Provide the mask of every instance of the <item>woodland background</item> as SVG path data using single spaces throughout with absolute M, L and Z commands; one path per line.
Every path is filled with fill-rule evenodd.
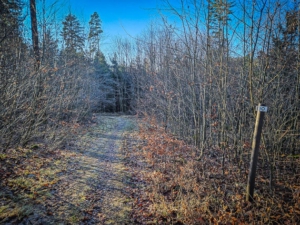
M 268 172 L 270 187 L 274 181 L 284 180 L 286 173 L 299 179 L 300 131 L 300 3 L 296 1 L 280 0 L 276 1 L 270 0 L 247 1 L 205 0 L 201 1 L 181 0 L 174 5 L 167 0 L 162 1 L 164 7 L 158 10 L 162 18 L 150 24 L 143 34 L 135 37 L 116 37 L 112 47 L 114 54 L 105 56 L 100 47 L 103 34 L 101 16 L 96 12 L 91 15 L 87 28 L 71 11 L 62 21 L 58 21 L 55 16 L 58 7 L 55 3 L 50 6 L 43 0 L 37 6 L 34 0 L 30 0 L 31 12 L 29 16 L 22 9 L 30 3 L 19 0 L 0 0 L 0 150 L 3 155 L 8 149 L 36 142 L 42 142 L 53 148 L 62 144 L 68 133 L 79 124 L 88 122 L 95 112 L 118 112 L 135 114 L 156 119 L 165 130 L 177 138 L 197 147 L 197 157 L 207 154 L 213 155 L 216 147 L 221 153 L 222 161 L 231 160 L 239 167 L 247 167 L 256 113 L 255 107 L 261 102 L 269 106 L 265 117 L 261 147 L 261 156 L 263 168 Z M 24 25 L 28 16 L 32 18 L 30 29 Z
M 201 1 L 180 1 L 174 6 L 167 1 L 163 1 L 165 8 L 158 10 L 161 14 L 161 21 L 150 24 L 143 34 L 133 38 L 119 37 L 114 40 L 115 53 L 109 57 L 109 63 L 101 50 L 102 22 L 97 12 L 91 15 L 88 27 L 83 27 L 77 17 L 70 12 L 62 21 L 57 21 L 54 16 L 58 5 L 49 5 L 44 1 L 38 4 L 37 12 L 36 29 L 28 30 L 24 23 L 26 16 L 22 8 L 29 2 L 1 0 L 1 16 L 0 61 L 1 65 L 0 110 L 1 148 L 4 150 L 11 146 L 24 145 L 31 139 L 40 137 L 49 142 L 54 141 L 59 127 L 72 121 L 81 121 L 93 112 L 120 112 L 141 113 L 154 116 L 171 132 L 197 146 L 203 151 L 211 146 L 220 146 L 225 152 L 228 147 L 235 152 L 234 157 L 239 158 L 251 140 L 255 115 L 255 108 L 258 103 L 265 103 L 269 108 L 265 121 L 262 147 L 269 165 L 275 166 L 276 159 L 280 154 L 299 155 L 299 73 L 300 41 L 299 34 L 300 20 L 299 3 L 295 1 L 247 1 L 235 2 L 221 0 Z M 162 13 L 169 9 L 170 19 Z M 31 33 L 34 37 L 31 42 L 27 35 Z

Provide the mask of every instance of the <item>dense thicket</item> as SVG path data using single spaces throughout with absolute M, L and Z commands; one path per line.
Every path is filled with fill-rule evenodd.
M 148 31 L 133 42 L 118 40 L 118 57 L 131 76 L 135 88 L 133 89 L 138 111 L 155 117 L 164 124 L 165 128 L 180 138 L 186 140 L 199 147 L 199 157 L 205 151 L 211 151 L 215 147 L 221 148 L 224 153 L 222 157 L 236 160 L 240 164 L 248 156 L 253 133 L 256 113 L 256 106 L 260 103 L 266 104 L 268 108 L 264 124 L 261 151 L 265 165 L 271 170 L 281 168 L 282 163 L 285 159 L 278 160 L 280 156 L 288 156 L 289 168 L 296 170 L 297 166 L 293 163 L 293 159 L 299 157 L 300 145 L 300 110 L 299 88 L 300 84 L 299 68 L 300 52 L 300 17 L 299 4 L 295 1 L 270 1 L 266 0 L 237 2 L 222 0 L 192 1 L 184 0 L 176 2 L 165 0 L 161 11 L 162 21 L 149 26 Z
M 131 87 L 126 74 L 115 61 L 112 67 L 108 65 L 104 56 L 100 49 L 100 41 L 102 32 L 102 23 L 100 17 L 96 12 L 91 15 L 89 26 L 85 28 L 74 14 L 70 13 L 61 21 L 56 21 L 57 3 L 49 5 L 44 1 L 36 6 L 34 0 L 28 2 L 1 0 L 0 5 L 0 114 L 0 149 L 4 150 L 12 146 L 25 145 L 30 141 L 44 140 L 48 143 L 59 143 L 67 136 L 68 130 L 84 119 L 88 118 L 92 112 L 108 111 L 112 112 L 121 111 L 125 112 L 131 110 L 127 89 Z M 31 28 L 26 26 L 28 22 L 23 14 L 22 8 L 30 7 Z M 28 42 L 28 33 L 32 33 L 32 41 Z M 126 102 L 120 98 L 127 98 Z
M 92 15 L 88 27 L 84 28 L 79 19 L 71 12 L 60 22 L 56 21 L 54 11 L 43 1 L 37 10 L 39 21 L 40 66 L 36 71 L 34 47 L 27 42 L 21 10 L 23 6 L 19 1 L 1 0 L 0 73 L 0 129 L 1 145 L 4 149 L 11 145 L 26 144 L 30 139 L 40 136 L 48 140 L 56 140 L 59 127 L 72 122 L 77 122 L 93 112 L 108 111 L 135 111 L 154 116 L 163 123 L 166 129 L 181 138 L 199 147 L 199 156 L 213 147 L 222 148 L 225 157 L 234 157 L 238 162 L 243 162 L 243 155 L 249 152 L 256 112 L 255 108 L 258 103 L 265 103 L 269 109 L 266 116 L 262 142 L 262 153 L 270 169 L 276 166 L 276 159 L 282 155 L 290 155 L 292 159 L 299 156 L 299 117 L 300 97 L 299 89 L 300 41 L 299 34 L 300 26 L 298 2 L 279 0 L 275 2 L 266 0 L 234 2 L 223 0 L 193 1 L 183 0 L 171 3 L 167 0 L 162 1 L 161 20 L 149 25 L 148 31 L 131 41 L 123 38 L 115 38 L 115 54 L 111 57 L 109 65 L 100 49 L 102 22 L 97 12 Z

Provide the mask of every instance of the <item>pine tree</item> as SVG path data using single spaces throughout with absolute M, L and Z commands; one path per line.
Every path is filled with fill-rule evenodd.
M 216 91 L 221 90 L 222 94 L 218 96 L 215 100 L 218 104 L 218 113 L 218 117 L 220 122 L 219 127 L 221 131 L 219 137 L 218 136 L 219 141 L 225 143 L 227 140 L 226 134 L 226 130 L 230 122 L 226 116 L 228 103 L 228 86 L 229 62 L 229 33 L 228 29 L 229 29 L 230 14 L 232 14 L 231 9 L 233 5 L 229 0 L 211 0 L 210 3 L 209 15 L 210 19 L 210 26 L 212 33 L 212 44 L 215 44 L 212 47 L 212 52 L 215 52 L 216 57 L 214 60 L 215 65 L 213 71 L 214 69 L 214 76 L 216 81 L 216 85 L 212 87 L 212 89 L 216 88 Z
M 94 12 L 91 16 L 91 18 L 89 22 L 89 34 L 88 38 L 90 47 L 91 56 L 94 57 L 96 52 L 99 52 L 100 50 L 100 36 L 103 32 L 102 27 L 102 22 L 97 12 Z
M 12 116 L 17 114 L 15 108 L 13 104 L 15 102 L 11 96 L 17 96 L 15 95 L 11 95 L 12 89 L 15 90 L 17 89 L 12 85 L 17 83 L 19 76 L 19 69 L 24 59 L 25 58 L 17 56 L 23 56 L 22 53 L 26 52 L 26 47 L 21 37 L 20 27 L 21 21 L 21 3 L 18 1 L 0 0 L 0 69 L 0 137 L 0 145 L 4 139 L 4 141 L 9 140 L 10 134 L 13 130 L 10 125 Z
M 65 50 L 70 54 L 76 53 L 82 51 L 84 46 L 83 28 L 80 24 L 79 20 L 76 17 L 76 16 L 70 13 L 71 14 L 68 14 L 63 22 L 63 29 L 61 33 L 62 37 L 63 37 L 65 46 Z
M 18 1 L 1 0 L 0 3 L 0 31 L 1 29 L 0 36 L 0 46 L 4 41 L 5 40 L 10 39 L 14 37 L 19 37 L 20 35 L 20 24 L 22 19 L 21 16 L 21 12 L 22 4 Z
M 95 56 L 94 64 L 95 70 L 98 74 L 108 73 L 109 71 L 109 67 L 106 61 L 106 59 L 104 55 L 101 51 L 96 51 Z
M 298 49 L 297 49 L 299 41 L 298 20 L 298 16 L 299 12 L 295 10 L 291 10 L 286 13 L 285 18 L 284 24 L 280 23 L 277 28 L 278 32 L 278 36 L 273 36 L 273 46 L 271 58 L 275 61 L 274 65 L 281 67 L 283 73 L 287 75 L 288 73 L 292 73 L 296 67 L 297 62 L 296 61 Z
M 56 67 L 56 64 L 58 60 L 57 58 L 58 56 L 58 47 L 57 40 L 54 39 L 52 32 L 48 29 L 47 29 L 44 35 L 43 46 L 43 56 L 42 56 L 44 63 L 46 63 L 54 67 Z
M 16 78 L 18 73 L 17 66 L 23 58 L 21 58 L 22 54 L 26 52 L 26 47 L 23 40 L 21 33 L 22 11 L 22 4 L 17 0 L 13 1 L 5 0 L 1 0 L 0 3 L 0 69 L 0 96 L 3 96 L 2 93 L 5 89 L 6 85 L 12 81 L 8 81 L 13 78 L 12 77 Z M 3 104 L 1 104 L 2 97 L 0 97 L 0 111 Z
M 229 16 L 233 13 L 232 12 L 231 8 L 233 7 L 233 3 L 228 1 L 229 0 L 210 0 L 210 14 L 211 22 L 210 26 L 212 31 L 212 38 L 213 36 L 216 44 L 217 44 L 217 48 L 224 48 L 226 45 L 226 35 L 228 35 L 227 31 L 228 23 L 230 20 Z

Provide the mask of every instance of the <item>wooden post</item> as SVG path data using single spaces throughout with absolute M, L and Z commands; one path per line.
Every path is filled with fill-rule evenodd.
M 260 142 L 264 116 L 265 112 L 267 112 L 267 107 L 263 104 L 259 104 L 257 108 L 257 113 L 255 127 L 253 138 L 252 147 L 251 159 L 249 171 L 247 186 L 246 200 L 252 202 L 253 198 L 255 183 L 256 170 L 258 157 Z

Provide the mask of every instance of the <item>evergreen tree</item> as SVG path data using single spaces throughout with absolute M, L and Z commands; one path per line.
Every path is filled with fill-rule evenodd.
M 70 13 L 71 14 L 68 14 L 63 22 L 63 29 L 61 34 L 64 40 L 65 48 L 69 55 L 70 54 L 82 51 L 84 46 L 83 28 L 80 24 L 79 20 L 76 17 L 76 16 Z
M 231 9 L 233 7 L 233 3 L 228 1 L 229 0 L 210 0 L 209 2 L 210 7 L 209 11 L 211 20 L 210 19 L 211 24 L 210 25 L 212 32 L 212 37 L 213 37 L 218 49 L 223 48 L 226 46 L 226 37 L 228 34 L 227 30 L 228 24 L 230 20 L 229 16 L 233 13 Z
M 211 99 L 208 101 L 214 102 L 214 101 L 218 102 L 217 109 L 218 107 L 218 118 L 220 122 L 218 126 L 221 132 L 218 138 L 221 142 L 226 142 L 227 140 L 226 134 L 228 127 L 232 126 L 231 122 L 226 115 L 227 108 L 228 104 L 228 95 L 229 91 L 228 87 L 229 63 L 229 28 L 230 14 L 232 14 L 231 9 L 233 5 L 229 0 L 210 0 L 209 5 L 210 7 L 209 11 L 210 15 L 209 14 L 210 19 L 209 24 L 212 34 L 211 33 L 212 41 L 212 48 L 209 56 L 211 61 L 213 56 L 215 57 L 214 60 L 215 65 L 212 68 L 212 77 L 215 77 L 215 85 L 210 86 L 211 91 L 216 91 L 221 90 L 222 95 L 216 96 L 210 96 Z
M 118 62 L 117 54 L 115 53 L 113 58 L 111 59 L 112 65 L 112 71 L 111 76 L 114 82 L 113 85 L 114 91 L 115 107 L 113 111 L 118 112 L 126 112 L 130 110 L 130 105 L 132 94 L 132 89 L 131 91 L 132 85 L 132 80 L 128 72 L 126 72 L 126 68 L 125 66 L 121 66 Z
M 45 32 L 44 36 L 43 47 L 43 54 L 42 58 L 43 62 L 48 64 L 54 67 L 56 67 L 56 64 L 58 60 L 57 58 L 58 54 L 58 47 L 57 40 L 54 39 L 51 31 L 49 29 Z
M 273 47 L 271 57 L 275 62 L 273 65 L 280 69 L 286 75 L 289 73 L 293 73 L 295 70 L 297 62 L 296 60 L 298 52 L 299 45 L 298 16 L 299 12 L 295 10 L 291 10 L 286 13 L 285 18 L 284 24 L 281 23 L 277 26 L 278 34 L 277 36 L 273 35 Z
M 101 51 L 96 51 L 95 56 L 94 64 L 95 70 L 97 74 L 101 74 L 108 73 L 109 71 L 109 67 L 106 61 L 106 59 L 104 55 Z
M 100 36 L 103 32 L 102 27 L 102 22 L 97 12 L 94 12 L 91 16 L 91 18 L 89 22 L 89 37 L 88 35 L 89 44 L 90 48 L 91 56 L 94 57 L 95 53 L 100 51 Z
M 9 39 L 20 36 L 19 27 L 20 29 L 20 23 L 22 19 L 21 16 L 21 11 L 22 5 L 19 0 L 13 1 L 5 0 L 1 0 L 0 3 L 0 31 L 1 29 L 0 36 L 0 45 L 5 41 L 3 40 Z
M 26 51 L 26 47 L 24 43 L 23 39 L 21 35 L 21 23 L 23 19 L 21 10 L 23 5 L 17 0 L 13 1 L 5 0 L 1 0 L 0 3 L 0 69 L 0 97 L 3 90 L 5 93 L 5 88 L 9 81 L 12 77 L 16 78 L 18 73 L 17 66 L 21 64 L 19 62 L 24 60 L 23 55 Z M 4 105 L 1 102 L 1 97 L 0 100 L 0 108 Z M 20 60 L 18 63 L 17 60 Z
M 93 62 L 94 72 L 90 75 L 94 81 L 92 98 L 94 103 L 94 107 L 91 109 L 94 111 L 114 111 L 115 105 L 115 81 L 112 77 L 112 74 L 107 63 L 104 55 L 101 51 L 97 51 L 94 58 Z
M 12 115 L 16 115 L 15 109 L 14 107 L 14 111 L 10 110 L 14 102 L 12 97 L 10 96 L 13 88 L 12 84 L 16 84 L 18 80 L 19 76 L 20 68 L 24 59 L 23 55 L 26 51 L 26 47 L 21 37 L 20 29 L 21 19 L 21 10 L 22 4 L 18 1 L 1 0 L 0 3 L 0 69 L 0 136 L 0 145 L 2 140 L 9 136 L 10 132 L 11 132 L 9 124 L 11 123 L 10 118 L 12 118 Z

